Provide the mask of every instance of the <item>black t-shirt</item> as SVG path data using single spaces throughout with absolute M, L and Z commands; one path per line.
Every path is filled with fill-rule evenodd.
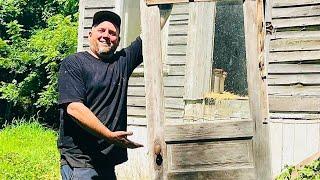
M 101 168 L 105 166 L 112 166 L 127 161 L 127 149 L 116 146 L 108 143 L 104 140 L 96 137 L 88 132 L 77 124 L 75 119 L 71 116 L 67 114 L 64 104 L 72 102 L 81 102 L 85 105 L 97 116 L 100 121 L 112 131 L 125 131 L 127 127 L 127 94 L 128 80 L 133 71 L 142 61 L 142 42 L 139 36 L 130 46 L 116 53 L 113 58 L 106 61 L 99 60 L 87 52 L 80 52 L 69 56 L 62 61 L 59 72 L 59 78 L 58 82 L 59 90 L 60 132 L 59 133 L 58 146 L 61 156 L 61 164 L 68 164 L 73 167 L 88 167 Z

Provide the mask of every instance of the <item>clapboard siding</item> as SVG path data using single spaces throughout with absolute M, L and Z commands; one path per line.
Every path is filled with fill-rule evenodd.
M 167 76 L 165 77 L 164 78 L 164 86 L 167 87 L 183 87 L 184 85 L 184 76 Z M 129 86 L 144 86 L 144 77 L 131 77 L 129 80 Z
M 182 98 L 183 97 L 183 93 L 184 89 L 183 87 L 166 87 L 164 90 L 164 96 L 166 97 L 170 97 L 174 98 L 174 97 L 178 98 Z M 144 97 L 145 95 L 145 87 L 143 86 L 130 86 L 128 90 L 128 96 Z
M 314 50 L 320 50 L 320 39 L 307 38 L 303 38 L 299 39 L 287 38 L 289 39 L 282 39 L 272 40 L 270 43 L 270 50 L 271 52 L 278 51 L 276 52 L 283 51 L 300 51 L 305 50 L 303 51 Z M 320 20 L 320 17 L 319 18 Z
M 282 75 L 276 74 L 270 74 L 268 78 L 268 84 L 271 85 L 292 85 L 296 84 L 311 85 L 320 85 L 320 75 L 318 74 L 286 74 Z
M 269 63 L 274 63 L 289 62 L 293 62 L 298 63 L 302 62 L 315 61 L 314 63 L 318 62 L 319 64 L 320 60 L 320 51 L 294 51 L 292 52 L 274 52 L 270 53 Z
M 277 176 L 285 165 L 294 165 L 320 150 L 320 107 L 320 7 L 320 0 L 273 0 L 273 7 L 271 11 L 272 23 L 275 29 L 272 35 L 270 35 L 270 47 L 267 70 L 268 72 L 268 86 L 270 129 L 271 134 L 270 138 L 272 159 L 272 168 L 273 176 Z
M 189 14 L 189 6 L 188 2 L 183 4 L 174 4 L 173 7 L 172 12 L 169 18 L 168 37 L 167 55 L 165 60 L 168 70 L 168 77 L 164 78 L 165 104 L 165 115 L 167 119 L 170 118 L 169 112 L 182 115 L 178 117 L 181 119 L 183 117 L 185 104 L 183 100 L 184 92 L 185 76 L 185 72 L 187 41 Z M 179 92 L 179 97 L 175 98 L 169 98 L 167 95 L 169 88 L 174 89 L 178 94 Z
M 319 96 L 315 97 L 301 96 L 294 96 L 290 97 L 286 96 L 269 96 L 269 108 L 270 112 L 297 112 L 295 113 L 304 112 L 311 112 L 315 113 L 320 112 L 320 98 Z
M 310 5 L 319 4 L 320 2 L 320 0 L 275 0 L 271 1 L 274 3 L 272 5 L 274 8 L 285 7 L 299 6 Z
M 308 6 L 301 6 L 295 7 L 273 8 L 272 11 L 272 17 L 275 18 L 283 18 L 300 17 L 318 16 L 320 15 L 320 5 L 318 4 L 314 4 L 316 5 Z
M 320 96 L 320 86 L 304 86 L 300 84 L 301 85 L 283 86 L 285 85 L 273 86 L 269 86 L 268 89 L 268 94 L 272 96 L 286 96 L 290 97 L 295 96 L 305 96 L 303 97 L 313 96 L 315 97 Z
M 310 39 L 319 40 L 320 38 L 320 31 L 286 31 L 282 32 L 278 32 L 276 33 L 272 36 L 271 37 L 272 40 L 278 39 L 282 39 L 295 38 L 295 39 L 302 38 L 306 38 Z
M 184 103 L 183 99 L 184 91 L 184 81 L 186 56 L 188 21 L 189 16 L 188 11 L 188 4 L 178 4 L 173 6 L 172 12 L 169 18 L 168 37 L 167 55 L 164 62 L 166 64 L 166 68 L 164 80 L 165 113 L 167 119 L 182 119 L 184 111 Z M 139 76 L 134 76 L 129 79 L 128 98 L 128 119 L 145 118 L 146 109 L 145 108 L 145 94 L 144 79 L 143 73 Z
M 270 64 L 269 67 L 268 72 L 271 74 L 303 74 L 316 73 L 320 73 L 320 64 Z
M 117 0 L 106 0 L 102 1 L 90 0 L 85 0 L 84 3 L 84 7 L 88 9 L 97 8 L 97 9 L 103 7 L 115 7 L 115 1 Z
M 177 109 L 183 110 L 184 108 L 184 103 L 182 98 L 176 97 L 178 98 L 166 97 L 165 100 L 165 106 L 166 108 Z M 132 96 L 128 96 L 127 104 L 128 106 L 141 107 L 145 107 L 146 103 L 146 101 L 145 97 Z

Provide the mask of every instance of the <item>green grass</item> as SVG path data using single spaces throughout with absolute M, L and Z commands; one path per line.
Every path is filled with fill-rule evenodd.
M 13 125 L 9 125 L 0 131 L 0 180 L 13 179 L 17 180 L 48 179 L 60 179 L 59 170 L 59 154 L 56 145 L 57 133 L 54 131 L 44 127 L 37 122 L 24 122 L 20 123 L 16 123 Z

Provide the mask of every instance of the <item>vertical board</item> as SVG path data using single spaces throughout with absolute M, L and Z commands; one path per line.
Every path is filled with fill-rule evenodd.
M 244 12 L 246 51 L 247 63 L 248 85 L 248 91 L 250 103 L 251 117 L 255 121 L 256 125 L 256 130 L 254 138 L 255 164 L 257 176 L 261 179 L 265 179 L 267 180 L 271 179 L 271 165 L 269 141 L 269 125 L 263 122 L 268 118 L 267 94 L 266 89 L 266 83 L 261 77 L 261 73 L 259 69 L 259 62 L 264 62 L 263 46 L 264 42 L 263 15 L 263 1 L 259 0 L 254 1 L 244 1 Z
M 188 34 L 187 53 L 186 73 L 185 90 L 185 94 L 184 99 L 191 100 L 203 99 L 203 94 L 210 91 L 211 84 L 211 80 L 213 48 L 214 33 L 215 11 L 215 7 L 216 3 L 212 2 L 199 2 L 195 3 L 190 3 Z
M 309 154 L 313 154 L 317 152 L 320 152 L 320 123 L 310 123 L 312 124 L 307 124 L 307 133 L 306 137 L 307 149 L 307 153 Z
M 79 0 L 79 18 L 78 31 L 78 35 L 77 50 L 78 52 L 83 50 L 84 39 L 83 35 L 84 37 L 84 23 L 85 19 L 84 21 L 85 5 L 85 0 Z
M 212 60 L 213 59 L 214 33 L 216 2 L 198 2 L 196 3 L 189 3 L 189 13 L 188 32 L 187 47 L 186 58 L 187 56 L 185 79 L 185 91 L 184 95 L 185 103 L 185 112 L 184 117 L 189 118 L 194 120 L 198 120 L 198 118 L 203 116 L 203 109 L 201 101 L 188 101 L 191 100 L 203 100 L 204 94 L 210 92 L 211 88 Z M 207 24 L 204 27 L 203 24 Z
M 282 152 L 283 146 L 282 148 L 283 143 L 282 138 L 283 130 L 282 123 L 280 123 L 270 122 L 270 142 L 271 152 L 272 172 L 272 176 L 274 177 L 278 175 L 281 171 L 282 169 L 281 165 L 282 161 Z
M 307 157 L 308 157 L 307 148 L 307 143 L 306 145 L 307 139 L 307 125 L 304 123 L 298 123 L 300 124 L 295 124 L 294 139 L 294 160 L 293 160 L 295 164 L 296 164 L 302 161 Z
M 283 144 L 282 161 L 282 167 L 286 166 L 287 165 L 294 165 L 294 146 L 293 148 L 295 141 L 295 135 L 294 137 L 295 126 L 294 124 L 286 123 L 284 123 L 283 126 Z
M 151 179 L 163 179 L 163 174 L 165 174 L 167 166 L 165 165 L 167 164 L 165 156 L 166 154 L 166 146 L 163 137 L 164 113 L 164 109 L 163 68 L 161 50 L 161 42 L 160 19 L 160 12 L 158 6 L 147 7 L 144 0 L 140 0 L 140 4 L 141 16 L 142 32 L 143 48 L 145 84 L 146 94 L 146 115 L 148 122 L 148 137 L 149 159 L 149 167 L 150 175 Z M 160 145 L 161 149 L 161 154 L 164 158 L 164 162 L 160 165 L 156 165 L 155 145 Z

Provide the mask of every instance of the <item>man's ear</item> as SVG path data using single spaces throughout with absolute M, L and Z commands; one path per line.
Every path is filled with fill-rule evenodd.
M 90 31 L 89 31 L 88 35 L 89 33 L 89 36 L 90 38 L 92 34 L 92 30 Z

